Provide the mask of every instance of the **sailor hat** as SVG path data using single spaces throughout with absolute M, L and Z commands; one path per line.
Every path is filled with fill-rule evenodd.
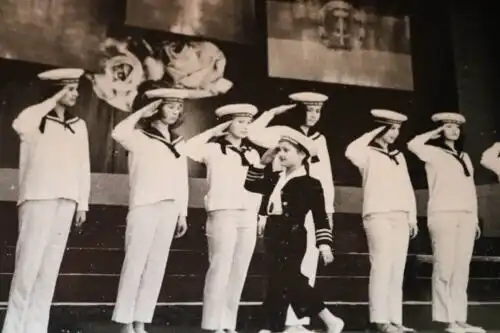
M 311 157 L 317 154 L 313 140 L 300 132 L 287 126 L 271 126 L 255 131 L 249 132 L 248 139 L 257 145 L 268 149 L 271 148 L 276 147 L 280 141 L 287 141 L 293 144 L 302 146 Z
M 294 93 L 289 95 L 289 97 L 292 101 L 296 102 L 300 102 L 305 104 L 314 105 L 320 105 L 324 103 L 328 100 L 328 96 L 327 96 L 323 94 L 312 92 L 297 92 L 299 93 Z
M 373 109 L 369 112 L 376 118 L 376 121 L 385 124 L 400 124 L 406 121 L 408 118 L 407 116 L 397 112 L 391 110 L 381 109 Z
M 258 111 L 257 107 L 251 104 L 247 104 L 244 103 L 240 104 L 230 104 L 220 107 L 215 111 L 215 115 L 219 118 L 230 115 L 233 116 L 242 116 L 251 117 L 255 116 L 258 112 Z
M 148 99 L 158 98 L 163 99 L 168 101 L 172 101 L 183 102 L 183 100 L 189 97 L 189 91 L 185 89 L 160 88 L 156 89 L 149 90 L 144 93 Z
M 431 119 L 433 122 L 454 123 L 459 125 L 463 124 L 467 121 L 466 120 L 464 116 L 458 113 L 452 112 L 440 112 L 442 113 L 437 113 L 433 115 L 432 115 Z
M 84 73 L 84 69 L 74 68 L 61 68 L 57 69 L 49 70 L 38 74 L 38 79 L 56 82 L 61 84 L 65 84 L 78 83 L 80 78 Z

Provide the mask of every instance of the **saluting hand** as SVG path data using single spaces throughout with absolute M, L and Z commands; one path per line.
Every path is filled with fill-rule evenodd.
M 278 115 L 282 114 L 291 109 L 295 107 L 297 105 L 295 104 L 287 104 L 285 105 L 281 105 L 273 108 L 269 110 L 269 112 L 273 112 L 275 116 Z
M 266 151 L 261 158 L 260 163 L 264 165 L 268 165 L 268 164 L 272 163 L 279 151 L 279 147 L 273 147 L 275 148 L 271 148 Z
M 56 101 L 58 101 L 62 99 L 69 91 L 70 89 L 69 85 L 66 85 L 54 95 L 53 96 L 52 98 Z
M 438 139 L 441 135 L 441 133 L 442 133 L 444 129 L 444 125 L 442 126 L 441 126 L 437 128 L 430 132 L 433 134 L 431 137 L 432 140 Z
M 188 226 L 187 225 L 187 221 L 185 216 L 179 216 L 178 219 L 176 229 L 175 238 L 180 238 L 186 234 Z
M 333 262 L 334 261 L 334 257 L 333 252 L 330 246 L 326 245 L 322 244 L 324 245 L 320 245 L 319 249 L 325 266 Z
M 159 101 L 155 101 L 145 106 L 137 112 L 140 112 L 142 118 L 148 118 L 152 116 L 158 112 L 158 108 L 162 102 L 161 100 L 157 100 Z
M 228 127 L 229 127 L 232 122 L 232 120 L 230 120 L 216 126 L 212 129 L 213 135 L 218 136 L 225 134 Z
M 75 217 L 75 227 L 78 228 L 79 228 L 85 223 L 86 219 L 86 211 L 77 211 Z

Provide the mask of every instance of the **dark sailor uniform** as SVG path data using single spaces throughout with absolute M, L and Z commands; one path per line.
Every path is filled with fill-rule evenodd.
M 251 192 L 260 193 L 266 197 L 270 197 L 268 208 L 268 221 L 266 225 L 266 247 L 269 257 L 269 266 L 267 290 L 266 296 L 263 304 L 264 324 L 263 328 L 276 332 L 284 331 L 287 308 L 290 303 L 294 311 L 299 318 L 316 315 L 325 308 L 320 292 L 315 287 L 311 287 L 307 277 L 301 273 L 301 264 L 306 251 L 307 239 L 307 234 L 304 224 L 306 214 L 311 210 L 316 230 L 316 246 L 325 245 L 332 246 L 332 234 L 325 209 L 323 193 L 320 181 L 309 176 L 303 167 L 285 179 L 284 172 L 272 172 L 271 168 L 261 169 L 250 166 L 245 183 L 245 188 Z M 276 185 L 281 187 L 278 200 L 273 200 Z M 280 207 L 276 207 L 276 201 L 281 203 Z

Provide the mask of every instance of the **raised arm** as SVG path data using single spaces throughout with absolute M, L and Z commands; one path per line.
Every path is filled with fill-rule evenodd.
M 87 126 L 83 120 L 80 121 L 83 123 L 83 130 L 81 136 L 81 160 L 80 164 L 79 187 L 79 198 L 77 204 L 77 211 L 88 211 L 91 183 L 90 155 L 89 146 L 89 142 Z
M 273 172 L 272 163 L 276 157 L 279 150 L 276 146 L 267 150 L 263 155 L 259 163 L 255 165 L 251 165 L 248 170 L 247 175 L 244 186 L 248 191 L 256 193 L 263 194 L 265 198 L 271 193 L 277 180 L 272 176 L 276 174 Z
M 380 133 L 384 130 L 385 126 L 381 126 L 373 130 L 364 134 L 349 144 L 346 149 L 345 154 L 346 158 L 350 160 L 353 164 L 359 168 L 363 168 L 365 165 L 369 155 L 369 150 L 368 146 L 371 141 Z
M 137 111 L 128 116 L 128 117 L 119 123 L 114 129 L 111 134 L 112 138 L 129 151 L 133 151 L 138 149 L 138 147 L 145 138 L 141 133 L 136 127 L 136 126 L 140 119 L 149 117 L 158 112 L 157 108 L 162 101 L 156 101 L 149 104 Z
M 425 144 L 430 140 L 436 138 L 442 131 L 444 127 L 439 127 L 439 128 L 432 130 L 416 136 L 411 140 L 407 144 L 408 150 L 414 154 L 421 160 L 427 163 L 433 160 L 437 151 L 435 147 Z
M 53 96 L 38 104 L 36 104 L 26 108 L 22 111 L 20 113 L 13 122 L 12 127 L 18 134 L 21 138 L 23 140 L 31 135 L 39 132 L 39 127 L 42 120 L 46 115 L 56 107 L 58 101 L 68 92 L 68 88 L 65 87 L 54 95 Z
M 261 113 L 262 114 L 258 117 L 249 125 L 248 130 L 249 132 L 267 127 L 268 124 L 273 120 L 275 116 L 279 115 L 295 107 L 297 105 L 293 104 L 289 104 L 287 105 L 281 105 L 265 111 Z
M 215 136 L 222 135 L 227 128 L 231 123 L 231 121 L 227 121 L 205 131 L 187 140 L 185 144 L 183 149 L 186 156 L 195 161 L 200 163 L 204 163 L 206 158 L 207 150 L 205 146 L 210 139 Z
M 500 176 L 500 142 L 496 142 L 491 146 L 483 152 L 481 159 L 480 164 L 484 167 L 495 173 L 499 178 Z

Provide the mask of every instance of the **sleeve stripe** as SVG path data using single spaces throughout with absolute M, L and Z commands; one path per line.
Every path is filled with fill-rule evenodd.
M 332 236 L 319 236 L 316 238 L 321 239 L 333 239 Z

